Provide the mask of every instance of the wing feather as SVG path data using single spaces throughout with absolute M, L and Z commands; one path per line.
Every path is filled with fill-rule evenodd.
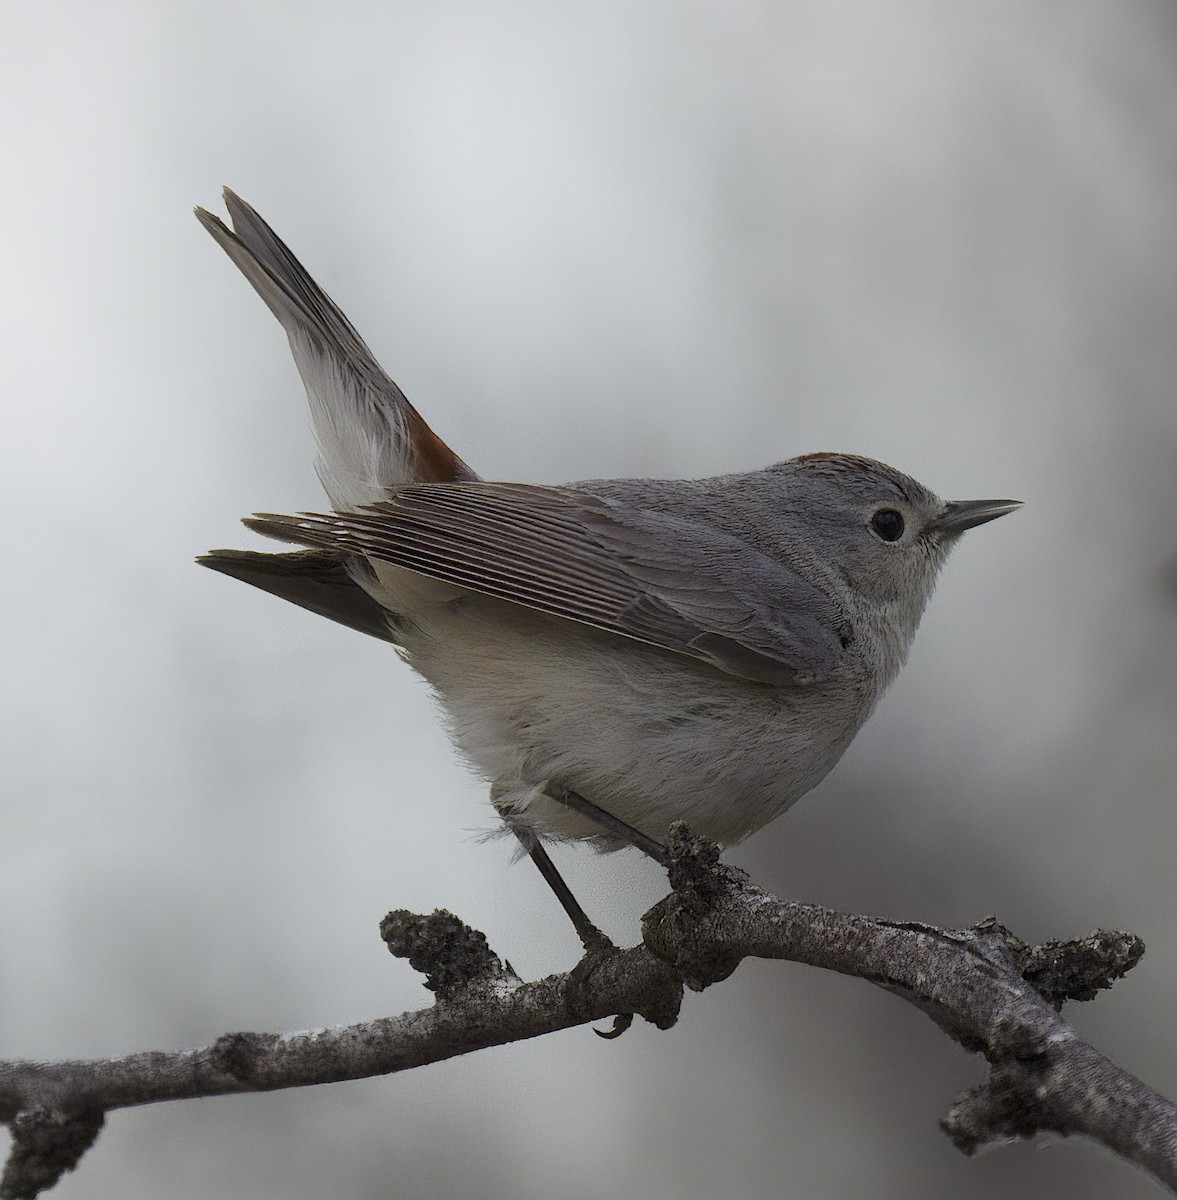
M 674 651 L 744 678 L 773 684 L 808 683 L 825 677 L 837 662 L 845 645 L 845 627 L 833 602 L 814 584 L 735 537 L 706 524 L 597 495 L 581 488 L 475 482 L 415 485 L 397 490 L 390 500 L 345 513 L 288 515 L 260 514 L 246 522 L 252 529 L 283 540 L 358 554 L 493 597 Z

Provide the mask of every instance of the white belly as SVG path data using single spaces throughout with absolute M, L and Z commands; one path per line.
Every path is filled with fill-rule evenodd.
M 602 849 L 621 844 L 601 836 L 598 827 L 543 794 L 550 783 L 565 786 L 656 840 L 664 841 L 671 821 L 680 820 L 722 844 L 738 842 L 781 813 L 827 774 L 873 707 L 874 696 L 844 684 L 785 688 L 743 681 L 685 657 L 477 595 L 418 611 L 401 638 L 410 663 L 434 686 L 448 712 L 454 742 L 491 785 L 496 806 L 515 823 L 548 837 L 595 838 Z

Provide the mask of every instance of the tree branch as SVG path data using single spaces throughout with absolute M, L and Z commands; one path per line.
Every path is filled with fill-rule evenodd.
M 444 912 L 423 917 L 401 911 L 388 914 L 380 930 L 390 950 L 424 973 L 437 1001 L 427 1009 L 361 1024 L 288 1033 L 233 1033 L 195 1051 L 142 1053 L 118 1059 L 47 1063 L 0 1062 L 0 1116 L 11 1128 L 15 1144 L 0 1185 L 0 1200 L 24 1200 L 37 1195 L 73 1167 L 100 1131 L 105 1111 L 166 1100 L 269 1090 L 381 1075 L 613 1016 L 618 1033 L 635 1013 L 663 1029 L 676 1021 L 684 984 L 697 991 L 731 974 L 745 956 L 786 959 L 861 977 L 915 1005 L 965 1048 L 986 1056 L 988 1079 L 954 1102 L 941 1126 L 966 1154 L 990 1143 L 1047 1131 L 1085 1134 L 1143 1167 L 1177 1193 L 1177 1108 L 1088 1046 L 1058 1014 L 1065 1000 L 1089 999 L 1139 962 L 1144 945 L 1132 935 L 1100 931 L 1082 939 L 1028 947 L 991 918 L 963 931 L 840 913 L 815 905 L 785 902 L 753 885 L 744 873 L 719 863 L 717 850 L 677 826 L 669 842 L 672 892 L 644 917 L 642 946 L 586 957 L 573 971 L 526 984 L 488 948 L 485 937 Z

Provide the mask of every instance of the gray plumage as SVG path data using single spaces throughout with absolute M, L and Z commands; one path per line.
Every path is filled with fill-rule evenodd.
M 291 556 L 215 550 L 203 563 L 394 645 L 438 692 L 457 746 L 490 783 L 496 808 L 513 827 L 552 837 L 587 837 L 606 849 L 618 844 L 548 795 L 568 788 L 657 840 L 675 818 L 726 844 L 763 826 L 821 780 L 836 762 L 902 664 L 946 553 L 963 530 L 1012 510 L 1014 501 L 944 502 L 916 481 L 874 460 L 843 454 L 806 455 L 757 471 L 702 480 L 597 480 L 561 486 L 484 482 L 433 433 L 378 364 L 345 317 L 250 206 L 226 192 L 233 230 L 200 209 L 200 218 L 283 323 L 307 391 L 320 452 L 319 472 L 335 512 L 294 516 L 261 514 L 245 522 L 254 530 L 310 548 Z
M 699 521 L 656 509 L 648 495 L 642 508 L 592 491 L 585 485 L 562 488 L 481 482 L 422 485 L 397 490 L 391 500 L 350 513 L 294 518 L 266 515 L 245 522 L 266 535 L 347 551 L 533 609 L 687 655 L 743 678 L 769 683 L 806 683 L 829 675 L 843 652 L 838 631 L 846 625 L 829 597 L 807 580 L 740 540 Z M 660 488 L 656 481 L 646 481 L 649 494 Z
M 213 570 L 248 583 L 317 614 L 384 641 L 393 642 L 387 611 L 355 582 L 354 574 L 362 565 L 351 555 L 313 550 L 306 550 L 280 554 L 224 549 L 217 549 L 197 558 L 197 562 Z

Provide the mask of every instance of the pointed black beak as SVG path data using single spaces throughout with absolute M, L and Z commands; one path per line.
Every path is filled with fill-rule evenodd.
M 942 534 L 955 535 L 995 519 L 1013 511 L 1021 506 L 1022 501 L 990 499 L 948 502 L 943 512 L 929 524 L 928 529 Z

